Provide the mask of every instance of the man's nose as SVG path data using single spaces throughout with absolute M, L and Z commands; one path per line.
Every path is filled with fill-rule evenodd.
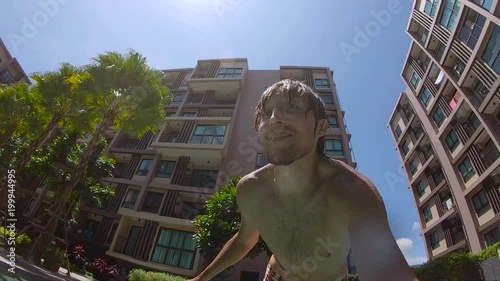
M 274 109 L 270 118 L 270 124 L 272 127 L 281 125 L 282 124 L 283 124 L 282 114 L 277 110 L 275 108 L 275 111 Z

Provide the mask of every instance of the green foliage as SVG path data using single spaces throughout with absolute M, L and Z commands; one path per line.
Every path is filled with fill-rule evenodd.
M 16 238 L 16 246 L 25 245 L 31 244 L 32 243 L 32 239 L 25 233 L 20 233 Z
M 492 257 L 497 257 L 499 256 L 498 251 L 500 248 L 500 242 L 498 242 L 484 249 L 476 255 L 478 256 L 480 262 L 484 261 Z
M 224 186 L 208 200 L 205 206 L 206 214 L 198 215 L 195 219 L 194 223 L 196 227 L 196 232 L 193 236 L 197 246 L 207 259 L 212 260 L 220 251 L 227 242 L 230 239 L 238 232 L 241 220 L 236 200 L 236 187 L 240 178 L 231 178 L 228 183 Z M 261 253 L 265 251 L 270 255 L 270 251 L 264 241 L 260 238 L 258 244 L 245 256 L 253 259 Z
M 359 278 L 357 274 L 348 274 L 347 279 L 349 281 L 359 281 Z
M 175 276 L 170 274 L 158 272 L 149 272 L 139 268 L 140 269 L 134 269 L 130 272 L 128 277 L 130 281 L 186 281 L 187 279 L 179 276 Z
M 56 271 L 64 264 L 65 256 L 65 250 L 62 249 L 58 247 L 51 245 L 44 252 L 42 256 L 43 260 L 42 267 L 52 271 Z
M 418 267 L 414 268 L 414 271 L 418 279 L 421 281 L 450 280 L 459 281 L 464 280 L 482 280 L 482 270 L 480 265 L 478 256 L 470 253 L 454 253 L 443 257 L 432 260 Z

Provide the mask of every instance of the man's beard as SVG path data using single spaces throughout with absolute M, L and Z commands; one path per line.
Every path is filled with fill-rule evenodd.
M 292 146 L 288 148 L 274 148 L 264 147 L 264 154 L 268 162 L 275 165 L 289 165 L 300 159 L 306 155 L 310 152 L 306 149 L 299 149 Z

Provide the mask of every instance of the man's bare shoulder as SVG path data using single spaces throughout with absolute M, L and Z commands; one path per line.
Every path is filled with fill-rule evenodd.
M 331 181 L 338 187 L 331 192 L 341 193 L 344 200 L 355 203 L 356 204 L 347 204 L 351 206 L 365 206 L 365 208 L 353 208 L 357 214 L 352 215 L 363 215 L 367 212 L 383 210 L 384 206 L 383 199 L 374 184 L 365 176 L 344 162 L 337 160 L 332 160 L 331 164 L 332 172 Z
M 266 184 L 269 172 L 269 170 L 265 168 L 250 173 L 242 177 L 239 181 L 237 185 L 237 198 L 238 204 L 244 203 L 250 201 L 254 201 L 257 195 L 262 193 L 265 189 Z

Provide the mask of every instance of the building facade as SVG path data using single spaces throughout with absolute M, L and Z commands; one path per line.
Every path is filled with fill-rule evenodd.
M 267 87 L 285 78 L 303 80 L 320 94 L 328 112 L 329 128 L 326 138 L 325 151 L 330 157 L 341 160 L 355 167 L 350 141 L 331 70 L 323 67 L 309 67 L 283 66 L 276 70 L 249 70 L 247 59 L 222 59 L 199 60 L 194 68 L 164 70 L 166 83 L 172 94 L 172 98 L 166 106 L 165 124 L 158 128 L 156 134 L 147 133 L 139 139 L 135 133 L 109 128 L 106 134 L 108 145 L 106 153 L 117 161 L 112 177 L 103 179 L 115 190 L 115 196 L 101 208 L 87 204 L 81 205 L 77 220 L 82 227 L 81 234 L 86 239 L 109 247 L 106 254 L 133 267 L 139 267 L 187 276 L 195 276 L 211 261 L 205 260 L 196 248 L 192 235 L 196 231 L 192 221 L 196 215 L 202 213 L 205 201 L 224 185 L 230 176 L 243 176 L 267 164 L 254 127 L 254 109 L 261 95 Z M 269 258 L 264 254 L 253 260 L 243 259 L 234 270 L 228 271 L 228 280 L 262 280 Z M 52 194 L 44 188 L 42 178 L 28 190 L 24 190 L 24 215 L 31 219 L 42 208 L 46 208 Z M 80 139 L 84 142 L 90 139 Z
M 31 84 L 31 81 L 22 68 L 16 58 L 11 55 L 1 38 L 0 39 L 0 84 L 25 83 Z
M 477 0 L 469 1 L 447 0 L 415 0 L 406 32 L 411 42 L 401 76 L 407 87 L 398 100 L 388 123 L 409 181 L 409 187 L 415 200 L 428 258 L 433 259 L 454 252 L 469 251 L 475 253 L 500 240 L 500 162 L 499 158 L 500 128 L 500 92 L 499 88 L 500 60 L 500 6 L 497 0 Z

